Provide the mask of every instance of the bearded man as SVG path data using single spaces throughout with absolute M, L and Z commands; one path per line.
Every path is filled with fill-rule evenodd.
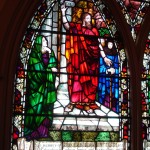
M 99 108 L 95 102 L 96 100 L 96 96 L 98 85 L 99 62 L 100 52 L 102 57 L 106 56 L 105 55 L 104 51 L 100 51 L 100 46 L 98 39 L 99 35 L 98 30 L 94 27 L 93 27 L 91 22 L 92 20 L 92 16 L 88 13 L 84 13 L 82 16 L 82 24 L 72 22 L 68 22 L 67 18 L 66 17 L 66 9 L 65 5 L 62 5 L 61 9 L 62 13 L 62 21 L 67 33 L 66 42 L 66 56 L 67 62 L 68 84 L 68 89 L 69 93 L 70 103 L 66 106 L 65 111 L 69 112 L 73 110 L 74 106 L 75 107 L 79 109 L 84 110 L 88 113 L 93 113 L 93 109 L 94 110 Z M 106 58 L 106 63 L 111 63 L 111 61 L 110 60 Z

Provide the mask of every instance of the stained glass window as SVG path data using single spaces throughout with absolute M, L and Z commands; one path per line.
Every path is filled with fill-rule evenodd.
M 78 148 L 92 150 L 99 149 L 103 150 L 108 148 L 117 149 L 130 148 L 130 125 L 131 121 L 130 114 L 130 78 L 127 59 L 122 38 L 118 30 L 114 19 L 104 1 L 101 0 L 97 1 L 92 0 L 68 1 L 43 0 L 41 4 L 30 22 L 23 39 L 20 48 L 20 54 L 17 63 L 15 81 L 13 110 L 12 131 L 12 149 L 38 149 L 73 150 Z
M 130 28 L 133 39 L 136 40 L 137 35 L 140 30 L 140 28 L 146 13 L 148 8 L 150 4 L 150 0 L 116 0 L 121 8 L 122 10 L 122 12 L 126 20 L 129 25 L 129 29 Z
M 142 136 L 144 143 L 144 148 L 149 148 L 150 146 L 150 142 L 149 144 L 150 138 L 150 129 L 149 131 L 150 124 L 149 120 L 150 114 L 150 108 L 149 110 L 150 104 L 150 79 L 149 81 L 150 73 L 150 31 L 149 33 L 146 44 L 145 48 L 143 61 L 142 76 L 141 89 L 142 107 Z

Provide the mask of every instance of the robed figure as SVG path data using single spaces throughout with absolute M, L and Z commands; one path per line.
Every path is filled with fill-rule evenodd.
M 62 5 L 61 11 L 62 9 L 62 21 L 67 33 L 66 42 L 66 56 L 67 62 L 68 84 L 68 89 L 69 93 L 70 103 L 66 106 L 65 111 L 72 111 L 74 107 L 85 111 L 88 113 L 93 113 L 93 110 L 98 109 L 100 109 L 99 108 L 96 103 L 96 97 L 98 86 L 98 75 L 100 51 L 98 38 L 99 36 L 98 30 L 94 27 L 93 27 L 91 22 L 92 18 L 92 16 L 88 13 L 83 13 L 82 18 L 82 24 L 72 22 L 68 22 L 65 12 L 66 11 L 66 7 Z
M 99 85 L 99 89 L 98 96 L 99 102 L 108 108 L 109 108 L 113 111 L 117 113 L 119 113 L 119 63 L 117 50 L 115 47 L 113 40 L 109 39 L 102 39 L 100 40 L 102 47 L 101 45 L 101 50 L 105 52 L 105 56 L 100 57 L 100 65 L 99 72 L 100 70 Z M 111 60 L 111 63 L 107 63 L 106 64 L 105 59 L 108 58 Z
M 24 130 L 25 136 L 26 136 L 28 140 L 35 139 L 43 137 L 48 137 L 48 129 L 52 123 L 52 119 L 53 107 L 54 103 L 56 100 L 56 93 L 55 82 L 56 74 L 53 72 L 56 72 L 57 62 L 53 50 L 47 47 L 47 41 L 45 37 L 41 36 L 37 36 L 35 40 L 33 48 L 31 51 L 30 56 L 28 62 L 27 83 L 26 104 L 25 108 L 25 112 L 26 116 L 25 115 Z

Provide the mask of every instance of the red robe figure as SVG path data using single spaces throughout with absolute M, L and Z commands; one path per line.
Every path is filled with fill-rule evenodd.
M 81 24 L 70 22 L 69 23 L 66 17 L 66 7 L 63 5 L 61 9 L 62 11 L 62 19 L 64 27 L 68 33 L 66 39 L 66 56 L 67 62 L 68 84 L 68 88 L 70 100 L 70 103 L 66 106 L 65 111 L 70 112 L 68 111 L 72 111 L 74 107 L 78 108 L 79 109 L 87 111 L 87 113 L 93 113 L 93 109 L 94 110 L 99 108 L 95 102 L 96 100 L 96 96 L 98 85 L 98 79 L 100 50 L 98 38 L 99 34 L 97 29 L 93 27 L 91 22 L 92 18 L 90 14 L 85 12 L 82 16 L 82 24 Z

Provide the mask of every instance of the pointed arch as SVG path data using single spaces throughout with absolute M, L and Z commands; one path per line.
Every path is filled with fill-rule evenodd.
M 37 58 L 35 56 L 36 54 L 35 53 L 38 52 L 38 49 L 37 48 L 40 46 L 34 44 L 39 44 L 39 40 L 37 39 L 37 36 L 39 39 L 38 34 L 46 36 L 49 40 L 51 51 L 54 50 L 54 52 L 56 54 L 56 58 L 59 58 L 57 54 L 59 52 L 57 50 L 60 49 L 58 48 L 58 43 L 55 41 L 55 44 L 54 45 L 51 36 L 52 36 L 55 38 L 54 34 L 56 34 L 58 31 L 56 29 L 53 34 L 53 31 L 48 32 L 48 31 L 44 30 L 45 29 L 49 26 L 52 26 L 53 28 L 50 29 L 50 30 L 54 28 L 54 26 L 50 24 L 50 25 L 47 24 L 44 19 L 47 16 L 49 19 L 50 20 L 50 23 L 53 22 L 52 19 L 55 12 L 52 11 L 52 13 L 48 16 L 49 13 L 49 10 L 51 10 L 52 7 L 50 6 L 52 5 L 57 7 L 56 9 L 58 9 L 57 3 L 44 1 L 41 5 L 38 10 L 35 14 L 34 18 L 31 20 L 31 24 L 29 26 L 27 30 L 21 46 L 21 45 L 20 60 L 17 65 L 18 65 L 17 73 L 16 73 L 16 89 L 15 89 L 15 99 L 14 99 L 14 126 L 13 126 L 14 141 L 17 139 L 17 137 L 24 137 L 24 130 L 21 128 L 24 125 L 25 126 L 25 134 L 26 134 L 26 128 L 29 127 L 29 125 L 26 126 L 26 118 L 29 118 L 28 116 L 36 115 L 31 113 L 32 112 L 35 111 L 34 107 L 37 107 L 37 110 L 40 111 L 42 114 L 38 114 L 42 116 L 44 114 L 46 115 L 44 112 L 41 112 L 43 110 L 41 109 L 44 106 L 42 101 L 39 103 L 39 100 L 42 100 L 43 99 L 42 92 L 44 89 L 41 86 L 40 89 L 39 89 L 40 91 L 36 95 L 38 94 L 39 95 L 38 98 L 41 98 L 34 101 L 37 104 L 33 106 L 32 102 L 27 100 L 30 100 L 30 94 L 29 94 L 32 91 L 32 93 L 34 93 L 35 91 L 30 90 L 30 92 L 28 91 L 28 89 L 26 88 L 28 86 L 28 82 L 26 82 L 30 80 L 32 76 L 31 76 L 32 71 L 34 72 L 34 70 L 30 70 L 32 68 L 33 65 L 35 68 L 36 69 L 37 64 L 39 67 L 38 68 L 41 68 L 42 70 L 37 70 L 37 77 L 36 77 L 36 74 L 34 73 L 34 77 L 36 77 L 35 79 L 32 79 L 32 82 L 36 80 L 38 83 L 39 81 L 37 81 L 38 80 L 41 78 L 42 74 L 40 75 L 40 71 L 44 71 L 46 73 L 45 71 L 43 70 L 45 67 L 42 67 L 43 63 L 39 64 L 40 62 L 37 59 L 36 62 L 34 63 L 34 60 Z M 118 102 L 116 101 L 114 104 L 108 104 L 108 106 L 104 105 L 110 109 L 110 111 L 114 111 L 115 113 L 121 114 L 121 116 L 124 116 L 125 117 L 127 112 L 127 122 L 130 122 L 129 115 L 128 114 L 130 105 L 128 106 L 128 104 L 129 102 L 126 102 L 124 103 L 121 99 Z M 38 124 L 39 123 L 40 126 L 35 128 L 36 129 L 36 131 L 32 130 L 30 138 L 39 138 L 39 135 L 41 135 L 40 131 L 39 131 L 41 129 L 41 125 L 43 129 L 45 125 L 45 121 L 43 119 L 41 120 L 40 116 L 38 116 L 39 119 L 38 120 L 41 120 L 42 122 L 36 123 L 36 121 L 33 124 Z M 81 109 L 80 115 L 86 111 L 87 107 L 90 107 L 90 110 L 91 108 L 94 108 L 93 110 L 95 110 L 95 108 L 94 107 L 96 106 L 96 109 L 98 109 L 96 105 L 94 106 L 92 103 L 92 107 L 91 104 L 89 106 L 86 106 L 86 109 L 84 109 L 82 110 L 82 106 L 85 107 L 86 104 L 81 104 L 80 109 Z M 124 131 L 121 131 L 122 129 L 120 131 L 120 135 L 121 135 L 120 139 L 122 140 L 124 138 L 130 138 L 128 137 L 128 134 L 122 135 L 121 134 L 124 134 L 125 132 L 127 132 L 125 129 Z M 113 32 L 109 34 L 111 35 L 110 38 L 112 38 L 115 37 L 116 29 L 110 30 L 110 32 Z M 127 81 L 127 87 L 126 88 L 128 89 L 129 86 L 128 79 L 125 79 L 125 83 L 123 83 L 124 81 L 123 81 L 124 79 L 121 80 L 121 87 L 123 84 L 126 84 Z M 122 77 L 120 72 L 120 78 L 123 78 L 127 76 L 125 74 L 127 74 L 128 77 L 128 67 L 126 65 L 125 74 Z M 126 97 L 125 100 L 127 99 L 128 100 L 128 96 L 127 97 L 124 95 L 126 93 L 122 94 L 123 88 L 117 92 L 121 95 Z M 104 7 L 105 7 L 104 4 L 102 4 L 102 2 L 99 3 L 96 3 L 97 6 L 98 6 L 100 11 L 103 11 L 103 9 L 101 10 L 101 7 L 99 5 L 102 5 Z M 82 74 L 79 74 L 81 77 L 83 76 L 84 79 L 85 80 L 88 76 L 85 74 L 84 76 Z M 62 121 L 60 120 L 57 120 L 57 115 L 59 116 L 59 114 L 56 113 L 56 120 L 54 119 L 54 122 Z M 116 108 L 113 106 L 115 103 L 118 103 L 119 107 L 121 107 L 121 108 L 118 108 L 118 106 L 115 106 Z M 63 130 L 68 128 L 66 128 L 67 126 L 65 124 L 62 124 L 64 127 L 62 128 Z M 61 103 L 62 100 L 61 101 L 56 101 L 58 103 L 59 102 L 63 106 L 62 109 L 66 110 L 63 107 L 65 106 L 63 106 L 63 103 Z M 116 40 L 116 43 L 115 44 L 116 46 L 120 44 L 118 42 L 117 39 L 115 39 Z M 71 76 L 69 74 L 70 73 L 71 75 L 74 74 L 74 72 L 70 72 L 68 73 L 68 76 Z M 122 71 L 121 69 L 124 69 L 121 63 L 120 63 L 121 67 L 120 67 L 120 70 Z M 48 80 L 46 78 L 43 79 L 46 84 Z M 80 104 L 77 104 L 75 105 L 76 108 L 79 108 L 79 106 L 76 105 L 80 105 Z M 30 122 L 35 119 L 33 117 L 28 120 L 31 120 Z M 77 124 L 77 126 L 79 126 L 77 129 L 78 130 L 78 128 L 81 128 L 80 122 L 79 125 Z M 99 135 L 96 136 L 102 136 L 103 135 L 103 133 L 99 133 Z M 81 4 L 82 2 L 76 5 L 84 5 L 84 1 L 83 4 Z M 93 78 L 92 75 L 88 77 L 92 79 Z M 56 13 L 55 17 L 60 16 Z M 35 85 L 36 83 L 34 82 L 34 87 L 32 86 L 33 89 L 36 85 Z M 125 109 L 124 111 L 124 113 L 122 112 L 122 108 Z M 109 24 L 106 23 L 106 25 L 109 28 Z M 113 25 L 113 21 L 109 18 Z M 62 90 L 58 88 L 58 92 L 61 92 L 59 90 Z M 78 117 L 72 119 L 76 119 L 79 120 Z M 49 115 L 52 115 L 52 112 L 51 111 Z M 111 125 L 111 128 L 116 128 Z M 55 22 L 55 25 L 57 26 L 57 22 Z M 88 10 L 84 8 L 85 6 L 83 6 L 83 7 L 85 10 Z M 112 84 L 114 84 L 113 81 L 109 81 L 112 82 Z M 115 84 L 117 84 L 118 81 L 115 81 L 116 82 Z M 110 118 L 108 116 L 106 117 L 108 119 Z M 23 118 L 25 117 L 25 123 Z M 121 49 L 117 48 L 119 52 L 119 50 Z M 33 94 L 32 94 L 32 99 L 33 99 Z M 26 102 L 28 107 L 26 107 Z M 39 106 L 39 107 L 36 106 L 41 105 L 41 107 Z M 31 106 L 33 106 L 33 108 L 30 108 Z M 54 109 L 54 114 L 55 114 L 55 109 Z M 56 128 L 54 124 L 54 129 Z M 115 131 L 115 129 L 113 129 L 112 131 Z M 61 64 L 58 65 L 61 67 Z M 27 92 L 27 95 L 24 94 Z M 58 97 L 60 96 L 57 93 Z M 120 123 L 123 124 L 123 121 Z M 26 80 L 26 76 L 27 76 L 27 80 Z M 127 106 L 123 106 L 123 105 L 127 105 Z M 24 115 L 20 115 L 20 113 Z M 119 120 L 120 116 L 118 116 L 119 117 L 118 120 Z M 119 128 L 119 124 L 118 124 L 118 128 Z M 125 128 L 123 126 L 121 128 Z M 95 112 L 96 115 L 98 114 Z M 91 3 L 88 1 L 88 3 Z M 91 4 L 88 4 L 88 5 L 91 5 Z M 51 16 L 51 14 L 54 14 Z M 44 25 L 44 26 L 41 26 L 41 25 Z M 44 33 L 46 31 L 47 33 Z M 32 50 L 32 47 L 33 47 L 33 50 Z M 120 47 L 122 49 L 123 47 Z M 61 74 L 61 71 L 60 71 L 60 74 Z M 94 81 L 95 82 L 94 84 L 97 83 Z M 44 85 L 46 89 L 46 86 Z M 35 97 L 35 94 L 34 94 L 34 97 Z M 113 103 L 110 101 L 110 103 Z M 51 116 L 51 119 L 53 116 Z M 110 121 L 108 121 L 111 124 Z M 129 127 L 130 125 L 127 125 Z M 19 132 L 19 134 L 16 133 Z M 93 134 L 89 132 L 90 134 Z M 104 139 L 101 139 L 101 140 L 104 140 Z M 29 64 L 30 66 L 27 65 Z M 19 88 L 21 87 L 22 89 Z M 121 58 L 120 59 L 122 61 Z M 71 62 L 69 64 L 71 64 Z M 28 103 L 26 101 L 28 101 Z M 17 122 L 19 122 L 19 124 Z M 67 134 L 69 134 L 69 132 Z M 82 134 L 82 132 L 80 134 Z M 100 120 L 98 122 L 100 121 L 101 122 Z
M 13 1 L 13 2 L 8 0 L 8 6 L 4 5 L 3 14 L 5 14 L 5 17 L 2 16 L 3 20 L 3 24 L 0 25 L 2 33 L 0 37 L 3 41 L 2 40 L 0 60 L 1 61 L 0 66 L 1 70 L 0 71 L 0 94 L 1 98 L 0 105 L 1 110 L 0 117 L 3 121 L 4 123 L 0 125 L 0 129 L 2 129 L 1 135 L 5 135 L 0 137 L 1 145 L 2 149 L 10 149 L 10 145 L 7 143 L 10 141 L 10 137 L 11 115 L 12 98 L 13 92 L 13 84 L 16 65 L 16 60 L 17 56 L 19 53 L 18 51 L 20 44 L 21 41 L 30 19 L 32 17 L 40 2 L 31 1 L 19 2 Z M 144 35 L 148 34 L 147 25 L 149 22 L 147 18 L 144 25 L 142 25 L 141 34 L 140 38 L 137 40 L 136 49 L 134 50 L 132 48 L 127 50 L 130 56 L 130 49 L 132 52 L 130 59 L 129 57 L 130 62 L 131 62 L 129 66 L 132 66 L 132 63 L 131 61 L 133 57 L 139 57 L 133 59 L 138 59 L 138 61 L 133 60 L 135 65 L 134 66 L 139 66 L 140 63 L 139 60 L 143 61 L 142 60 L 143 56 L 142 58 L 143 50 L 139 47 L 144 44 L 140 40 L 144 41 L 142 37 L 145 37 L 141 35 L 143 34 Z M 138 94 L 140 86 L 137 91 L 134 87 L 137 88 L 140 85 L 135 81 L 139 81 L 139 76 L 135 78 L 134 79 L 135 75 L 131 85 L 133 85 L 133 87 L 131 86 L 133 88 L 131 98 L 135 100 L 134 101 L 133 106 L 138 106 L 138 112 L 139 110 L 139 98 Z M 134 131 L 138 132 L 138 130 L 140 131 L 139 126 L 138 129 L 132 130 L 132 135 L 136 135 L 132 137 L 132 141 L 136 141 L 132 143 L 131 144 L 133 149 L 142 149 L 140 145 L 140 134 L 136 134 Z M 132 127 L 134 128 L 139 121 L 137 122 L 138 118 L 136 116 L 140 113 L 133 112 L 133 122 Z M 135 71 L 139 74 L 139 69 L 133 69 L 133 71 L 131 67 L 131 75 Z M 122 31 L 124 36 L 127 32 Z M 11 21 L 5 18 L 12 18 Z M 11 5 L 12 3 L 12 7 L 8 7 Z M 121 28 L 121 23 L 120 23 L 120 27 L 118 28 Z M 128 45 L 127 41 L 125 45 Z M 10 12 L 15 12 L 11 14 Z M 138 53 L 137 54 L 137 50 L 138 48 Z M 117 18 L 120 19 L 120 17 Z M 132 41 L 131 43 L 129 43 L 131 45 Z M 140 50 L 141 53 L 139 53 Z M 110 8 L 111 10 L 111 5 Z M 117 21 L 120 22 L 119 20 Z M 11 24 L 11 29 L 10 27 Z M 134 107 L 133 108 L 134 111 Z
M 1 134 L 5 136 L 2 137 L 1 135 L 0 140 L 2 141 L 0 145 L 1 149 L 10 149 L 10 147 L 11 139 L 10 134 L 11 136 L 11 127 L 12 119 L 11 121 L 12 115 L 12 103 L 14 79 L 16 66 L 16 59 L 19 54 L 20 43 L 22 40 L 22 38 L 29 22 L 35 11 L 39 5 L 40 2 L 35 2 L 28 1 L 24 2 L 24 5 L 21 1 L 19 2 L 7 1 L 3 6 L 2 10 L 5 15 L 0 18 L 3 20 L 3 24 L 0 25 L 1 31 L 1 37 L 0 35 L 1 43 L 1 53 L 0 58 L 1 56 L 0 71 L 0 85 L 1 83 L 0 90 L 1 99 L 0 102 L 0 108 L 1 110 L 0 117 L 3 121 L 4 122 L 0 124 L 1 130 Z M 13 7 L 8 7 L 8 6 L 12 6 Z M 19 33 L 18 31 L 19 28 Z

